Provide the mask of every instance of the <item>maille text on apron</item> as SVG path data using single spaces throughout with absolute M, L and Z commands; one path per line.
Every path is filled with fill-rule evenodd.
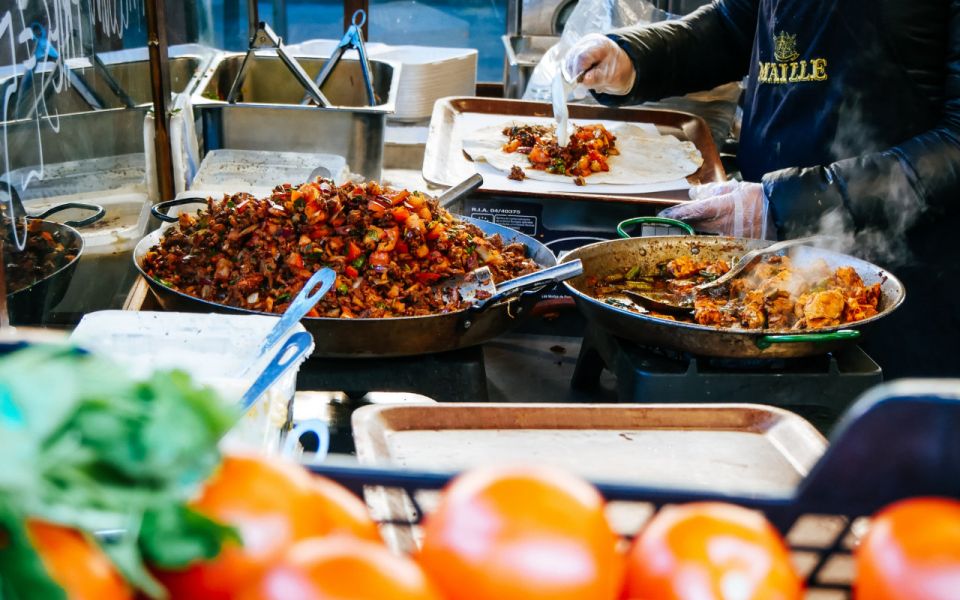
M 823 58 L 818 58 L 797 61 L 799 53 L 796 48 L 796 36 L 782 31 L 774 37 L 774 57 L 777 62 L 759 62 L 758 81 L 763 84 L 784 84 L 802 82 L 824 81 L 828 79 L 827 68 L 827 60 Z

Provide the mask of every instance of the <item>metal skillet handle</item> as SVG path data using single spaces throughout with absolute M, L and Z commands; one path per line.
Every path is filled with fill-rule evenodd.
M 756 341 L 756 345 L 763 350 L 768 348 L 774 344 L 795 343 L 821 343 L 841 341 L 851 341 L 859 339 L 860 335 L 860 331 L 856 330 L 839 330 L 834 332 L 822 333 L 791 334 L 775 335 L 766 335 L 759 337 Z
M 165 212 L 175 206 L 179 206 L 189 204 L 206 204 L 207 198 L 195 197 L 187 197 L 166 201 L 160 202 L 151 207 L 151 215 L 163 222 L 172 223 L 178 222 L 178 218 L 170 216 Z
M 94 214 L 83 219 L 65 221 L 64 224 L 77 228 L 81 228 L 92 224 L 102 219 L 105 215 L 106 211 L 102 206 L 91 204 L 72 202 L 55 206 L 47 210 L 35 215 L 29 215 L 30 218 L 39 219 L 44 219 L 57 213 L 70 209 L 76 209 L 90 211 L 94 212 Z
M 673 226 L 681 229 L 689 235 L 695 235 L 695 230 L 685 222 L 664 217 L 635 217 L 623 221 L 618 224 L 616 229 L 619 236 L 623 238 L 632 238 L 631 234 L 626 231 L 626 228 L 641 224 L 657 224 Z
M 468 310 L 471 313 L 475 314 L 484 310 L 488 307 L 530 291 L 544 289 L 550 285 L 564 281 L 583 274 L 583 264 L 577 259 L 564 263 L 507 281 L 498 286 L 497 293 L 489 298 L 473 304 Z
M 437 198 L 439 206 L 443 208 L 449 208 L 450 206 L 482 186 L 484 181 L 482 176 L 477 172 L 466 179 L 455 185 L 447 190 Z

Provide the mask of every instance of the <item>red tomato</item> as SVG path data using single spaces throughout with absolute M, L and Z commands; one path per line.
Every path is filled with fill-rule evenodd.
M 286 263 L 292 267 L 297 268 L 303 268 L 304 264 L 302 257 L 298 252 L 293 252 L 288 255 L 286 259 Z
M 431 272 L 420 272 L 416 274 L 417 281 L 424 285 L 429 285 L 439 280 L 441 276 L 440 274 Z
M 357 258 L 362 254 L 362 249 L 353 241 L 349 241 L 347 249 L 346 258 L 348 262 L 351 262 Z
M 703 502 L 665 508 L 652 518 L 634 542 L 628 557 L 626 584 L 623 597 L 632 600 L 680 600 L 734 598 L 745 600 L 800 600 L 803 595 L 803 583 L 792 567 L 787 547 L 778 532 L 761 514 L 731 504 Z
M 405 201 L 410 194 L 409 190 L 404 189 L 394 194 L 390 199 L 390 203 L 393 205 L 397 205 Z
M 78 531 L 64 527 L 39 521 L 33 520 L 27 523 L 28 534 L 48 573 L 53 580 L 64 589 L 69 600 L 125 600 L 133 598 L 133 593 L 103 551 Z
M 357 269 L 351 265 L 347 265 L 344 269 L 344 273 L 348 276 L 354 278 L 358 277 L 359 273 Z
M 954 600 L 960 597 L 960 501 L 929 497 L 901 501 L 888 506 L 876 515 L 855 554 L 857 576 L 854 587 L 854 600 Z
M 390 256 L 387 252 L 383 251 L 378 251 L 371 253 L 369 259 L 369 263 L 371 267 L 379 268 L 388 267 L 390 263 Z
M 227 544 L 215 559 L 194 564 L 181 571 L 161 571 L 158 576 L 174 598 L 230 599 L 295 541 L 335 533 L 343 533 L 374 541 L 380 540 L 376 526 L 367 514 L 365 505 L 350 492 L 333 482 L 310 474 L 294 464 L 259 457 L 235 455 L 226 457 L 221 467 L 206 484 L 200 495 L 190 506 L 204 515 L 237 528 L 244 545 Z
M 441 600 L 440 596 L 416 563 L 407 557 L 395 555 L 381 545 L 348 537 L 332 536 L 327 538 L 305 540 L 296 544 L 253 585 L 243 593 L 240 600 Z
M 500 467 L 475 470 L 457 478 L 444 493 L 436 510 L 427 517 L 419 562 L 448 600 L 613 600 L 620 589 L 623 561 L 616 548 L 618 541 L 605 516 L 603 498 L 592 486 L 576 477 L 551 468 Z
M 429 231 L 425 237 L 429 240 L 434 240 L 439 238 L 446 230 L 445 226 L 437 222 Z
M 406 208 L 402 206 L 399 206 L 392 209 L 392 213 L 393 217 L 396 222 L 401 223 L 405 222 L 410 215 L 410 211 Z

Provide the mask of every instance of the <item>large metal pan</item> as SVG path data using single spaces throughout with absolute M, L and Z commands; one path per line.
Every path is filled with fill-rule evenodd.
M 38 325 L 43 323 L 46 315 L 64 298 L 81 256 L 84 244 L 82 236 L 74 227 L 83 227 L 101 220 L 107 211 L 99 205 L 80 203 L 68 203 L 57 205 L 37 215 L 26 215 L 15 188 L 0 180 L 0 188 L 11 195 L 15 207 L 14 212 L 19 212 L 29 220 L 33 229 L 28 235 L 36 235 L 47 233 L 64 246 L 65 252 L 75 257 L 71 260 L 27 287 L 7 293 L 7 307 L 11 325 Z M 85 218 L 58 223 L 44 219 L 71 208 L 94 213 Z M 8 264 L 17 261 L 17 252 L 5 249 L 4 259 Z M 9 227 L 11 221 L 4 219 L 3 226 Z M 3 231 L 4 236 L 8 236 L 11 232 Z
M 304 318 L 301 323 L 313 335 L 316 347 L 312 356 L 341 357 L 374 357 L 407 356 L 447 351 L 483 343 L 511 329 L 529 312 L 540 293 L 532 293 L 507 301 L 487 304 L 482 310 L 467 309 L 455 312 L 425 316 L 373 319 Z M 147 276 L 141 267 L 142 259 L 147 250 L 159 242 L 164 229 L 158 229 L 140 241 L 134 251 L 134 263 L 164 309 L 193 312 L 216 312 L 240 314 L 260 314 L 255 312 L 206 301 L 169 288 Z M 517 242 L 524 244 L 528 250 L 528 256 L 544 267 L 556 265 L 556 258 L 548 248 L 534 239 L 509 228 L 482 220 L 460 217 L 464 221 L 474 224 L 488 235 L 499 234 L 506 244 Z
M 791 258 L 799 268 L 821 259 L 834 269 L 844 265 L 854 267 L 866 285 L 880 282 L 882 294 L 878 314 L 855 324 L 821 329 L 796 334 L 775 330 L 752 330 L 734 329 L 671 321 L 637 313 L 610 305 L 588 294 L 587 277 L 602 277 L 640 264 L 641 272 L 656 273 L 658 265 L 681 255 L 697 255 L 710 260 L 723 259 L 732 264 L 746 252 L 773 243 L 763 240 L 691 235 L 687 236 L 662 236 L 611 240 L 584 246 L 567 254 L 562 261 L 580 259 L 583 264 L 584 274 L 563 283 L 580 310 L 592 325 L 599 326 L 620 337 L 642 344 L 675 349 L 702 356 L 738 358 L 784 358 L 823 354 L 837 349 L 858 339 L 861 329 L 891 313 L 904 301 L 905 291 L 900 281 L 884 269 L 854 257 L 818 248 L 800 246 L 792 249 Z

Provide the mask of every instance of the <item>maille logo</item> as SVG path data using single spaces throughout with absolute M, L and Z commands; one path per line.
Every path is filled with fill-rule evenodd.
M 775 37 L 774 55 L 777 61 L 782 62 L 789 62 L 794 60 L 800 56 L 796 49 L 796 36 L 783 32 Z
M 765 84 L 782 84 L 802 82 L 823 81 L 828 79 L 826 59 L 820 58 L 796 61 L 799 56 L 796 36 L 782 31 L 774 37 L 774 57 L 777 62 L 759 62 L 758 82 Z

